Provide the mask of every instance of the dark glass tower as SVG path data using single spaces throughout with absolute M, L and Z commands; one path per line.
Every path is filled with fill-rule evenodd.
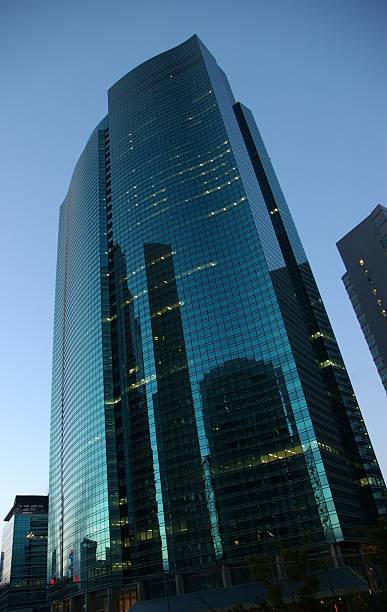
M 131 604 L 136 600 L 243 580 L 234 569 L 250 557 L 278 546 L 312 545 L 338 552 L 339 544 L 359 540 L 359 529 L 386 512 L 385 486 L 319 292 L 251 112 L 235 101 L 224 73 L 196 35 L 185 43 L 150 60 L 128 73 L 109 90 L 109 113 L 93 133 L 77 165 L 60 215 L 54 344 L 50 487 L 49 572 L 52 602 L 79 596 L 98 608 Z
M 355 311 L 384 387 L 387 392 L 387 263 L 386 259 L 387 251 L 387 208 L 378 204 L 368 216 L 337 243 L 338 248 L 346 268 L 346 272 L 343 277 L 343 282 Z

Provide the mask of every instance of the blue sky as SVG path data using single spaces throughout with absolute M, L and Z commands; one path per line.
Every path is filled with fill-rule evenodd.
M 73 167 L 91 131 L 107 111 L 107 89 L 124 74 L 143 61 L 197 33 L 207 45 L 229 77 L 235 96 L 253 110 L 319 284 L 384 473 L 387 477 L 387 399 L 340 278 L 344 270 L 334 243 L 381 202 L 387 204 L 387 82 L 386 78 L 387 36 L 387 8 L 383 0 L 194 0 L 146 0 L 137 3 L 132 0 L 0 0 L 1 143 L 0 154 L 3 277 L 0 325 L 0 520 L 6 514 L 16 494 L 47 493 L 52 328 L 58 211 L 65 195 Z

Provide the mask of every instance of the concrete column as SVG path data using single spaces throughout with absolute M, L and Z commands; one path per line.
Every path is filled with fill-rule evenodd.
M 334 567 L 336 568 L 339 567 L 343 567 L 344 564 L 340 547 L 337 543 L 331 543 L 329 547 Z
M 281 553 L 276 553 L 275 558 L 276 569 L 277 573 L 278 579 L 282 579 L 286 578 L 286 573 L 284 561 L 283 557 Z
M 222 567 L 222 575 L 223 587 L 227 587 L 232 586 L 231 574 L 230 569 L 228 566 L 224 565 Z
M 91 612 L 91 594 L 88 592 L 84 594 L 84 611 L 87 612 Z
M 138 581 L 136 586 L 137 588 L 137 601 L 141 601 L 145 599 L 144 586 L 142 581 Z
M 179 574 L 176 573 L 175 576 L 176 594 L 179 595 L 184 594 L 184 586 L 183 577 Z
M 107 590 L 107 596 L 108 612 L 115 612 L 115 595 L 114 591 L 112 587 L 109 587 Z

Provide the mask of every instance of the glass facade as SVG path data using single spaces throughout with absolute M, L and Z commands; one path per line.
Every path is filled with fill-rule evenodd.
M 61 210 L 58 253 L 54 345 L 50 486 L 49 574 L 52 601 L 121 584 L 132 590 L 124 601 L 216 585 L 216 578 L 211 582 L 211 569 L 238 563 L 273 547 L 273 539 L 282 546 L 300 546 L 306 539 L 318 547 L 358 538 L 356 530 L 386 511 L 385 486 L 315 282 L 251 113 L 234 99 L 224 74 L 196 35 L 183 44 L 152 59 L 128 73 L 109 90 L 109 114 L 94 131 L 78 163 Z
M 0 587 L 0 610 L 18 608 L 41 608 L 45 606 L 46 586 L 47 542 L 48 516 L 48 498 L 41 496 L 17 496 L 13 507 L 5 519 L 6 523 L 3 533 L 1 558 L 2 564 Z

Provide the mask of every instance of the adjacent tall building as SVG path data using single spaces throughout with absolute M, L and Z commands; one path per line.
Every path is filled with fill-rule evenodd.
M 52 401 L 48 575 L 52 604 L 72 598 L 72 605 L 123 610 L 138 600 L 218 586 L 244 580 L 243 565 L 251 555 L 306 544 L 340 557 L 340 546 L 359 540 L 359 529 L 386 513 L 386 489 L 331 326 L 293 222 L 251 112 L 234 98 L 226 77 L 197 35 L 181 45 L 150 60 L 128 73 L 109 90 L 109 112 L 92 134 L 78 162 L 60 213 L 55 316 Z
M 3 531 L 2 548 L 0 562 L 0 611 L 10 612 L 23 610 L 27 612 L 42 612 L 46 610 L 46 591 L 47 583 L 46 576 L 47 554 L 48 504 L 48 496 L 17 495 L 13 506 L 8 513 L 4 520 L 6 524 Z
M 387 209 L 381 205 L 377 205 L 368 217 L 367 217 L 337 243 L 338 248 L 346 268 L 346 272 L 343 277 L 343 282 L 349 296 L 385 389 L 387 392 Z

